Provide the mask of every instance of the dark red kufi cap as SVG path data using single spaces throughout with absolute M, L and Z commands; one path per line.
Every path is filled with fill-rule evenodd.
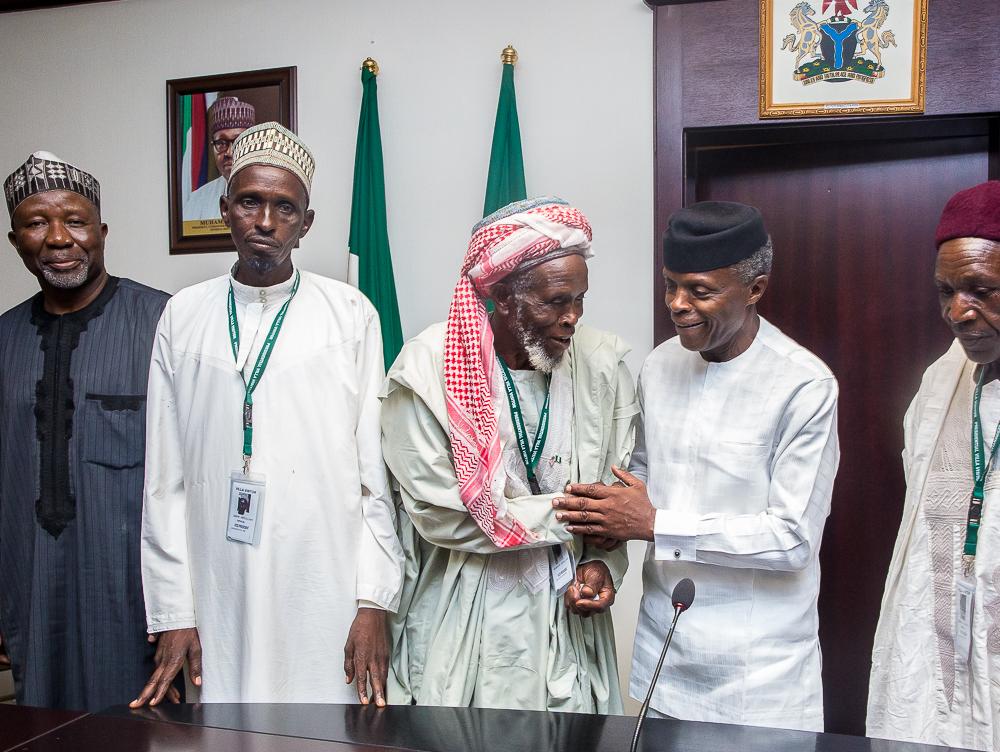
M 993 180 L 959 192 L 947 202 L 937 228 L 935 240 L 937 247 L 949 240 L 960 238 L 978 238 L 1000 242 L 1000 181 Z

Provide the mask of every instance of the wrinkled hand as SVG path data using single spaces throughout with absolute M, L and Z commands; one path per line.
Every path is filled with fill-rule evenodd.
M 7 668 L 11 666 L 11 660 L 7 652 L 4 643 L 3 636 L 4 635 L 0 634 L 0 668 Z
M 369 704 L 368 686 L 370 682 L 373 699 L 377 707 L 386 707 L 385 688 L 387 681 L 389 658 L 386 612 L 380 609 L 368 608 L 359 608 L 350 630 L 344 650 L 345 654 L 344 668 L 345 672 L 345 683 L 349 684 L 356 681 L 359 700 L 363 706 Z
M 576 577 L 564 595 L 565 605 L 570 612 L 586 618 L 605 611 L 613 604 L 616 594 L 612 577 L 606 563 L 599 561 L 592 561 L 577 566 Z
M 553 507 L 557 509 L 556 519 L 566 524 L 566 529 L 573 534 L 628 540 L 633 539 L 653 541 L 655 510 L 648 497 L 646 486 L 643 482 L 626 471 L 614 466 L 611 472 L 625 484 L 609 486 L 600 483 L 567 485 L 567 495 L 553 499 Z
M 147 638 L 150 643 L 157 643 L 157 649 L 154 657 L 155 669 L 139 696 L 128 705 L 132 708 L 138 708 L 144 705 L 156 706 L 165 698 L 175 704 L 180 702 L 179 692 L 173 685 L 173 681 L 182 668 L 185 660 L 188 662 L 192 683 L 200 688 L 202 669 L 201 663 L 202 653 L 197 628 L 186 628 L 151 634 Z

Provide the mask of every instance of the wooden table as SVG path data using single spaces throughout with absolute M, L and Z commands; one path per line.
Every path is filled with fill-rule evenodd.
M 408 750 L 416 752 L 522 752 L 527 751 L 628 752 L 635 718 L 578 714 L 408 706 L 394 706 L 382 710 L 355 705 L 195 704 L 132 711 L 120 706 L 95 714 L 78 714 L 8 706 L 0 707 L 0 752 L 155 752 L 179 750 L 210 750 L 216 752 L 345 752 Z M 902 752 L 945 752 L 946 748 L 871 740 L 860 737 L 719 724 L 649 719 L 639 747 L 644 752 Z

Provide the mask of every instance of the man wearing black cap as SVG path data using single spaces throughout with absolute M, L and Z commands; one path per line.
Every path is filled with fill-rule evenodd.
M 698 601 L 673 640 L 670 675 L 662 677 L 653 693 L 652 709 L 677 718 L 822 731 L 823 727 L 821 659 L 818 633 L 819 549 L 839 459 L 836 425 L 838 387 L 824 363 L 758 315 L 756 306 L 766 290 L 774 250 L 758 209 L 730 202 L 702 202 L 673 214 L 663 242 L 666 302 L 678 336 L 660 345 L 646 360 L 639 376 L 640 424 L 629 473 L 616 468 L 619 485 L 570 485 L 566 496 L 553 502 L 571 532 L 623 540 L 638 539 L 652 542 L 644 568 L 644 590 L 634 648 L 630 695 L 641 699 L 646 693 L 673 611 L 669 596 L 676 581 L 689 576 L 698 586 Z
M 104 265 L 104 246 L 108 228 L 100 216 L 100 187 L 95 177 L 47 152 L 35 152 L 3 182 L 11 220 L 10 240 L 28 271 L 37 277 L 41 292 L 0 315 L 0 630 L 11 657 L 18 704 L 94 711 L 127 701 L 152 669 L 155 646 L 147 643 L 139 562 L 139 541 L 144 470 L 146 391 L 154 332 L 168 295 L 130 280 L 110 276 Z

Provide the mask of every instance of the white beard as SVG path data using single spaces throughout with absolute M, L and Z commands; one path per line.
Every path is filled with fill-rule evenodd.
M 514 317 L 514 332 L 515 336 L 527 354 L 529 362 L 535 370 L 545 373 L 552 373 L 561 361 L 562 355 L 554 357 L 547 352 L 541 339 L 534 333 L 527 330 L 522 321 L 522 308 L 518 305 Z

